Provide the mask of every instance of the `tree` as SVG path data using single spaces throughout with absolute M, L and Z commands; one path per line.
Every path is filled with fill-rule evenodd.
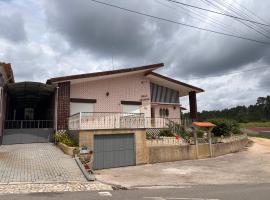
M 268 97 L 258 97 L 255 105 L 245 106 L 238 106 L 228 109 L 209 111 L 203 111 L 198 113 L 198 119 L 202 121 L 205 121 L 209 119 L 216 118 L 234 119 L 238 122 L 244 122 L 261 121 L 265 121 L 270 120 L 270 96 L 266 96 Z M 183 115 L 188 117 L 188 114 Z

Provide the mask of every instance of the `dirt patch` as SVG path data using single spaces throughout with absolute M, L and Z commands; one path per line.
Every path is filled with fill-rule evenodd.
M 269 147 L 270 150 L 270 139 L 261 138 L 255 137 L 251 137 L 250 140 L 253 141 L 253 142 L 258 144 L 261 145 L 268 147 Z

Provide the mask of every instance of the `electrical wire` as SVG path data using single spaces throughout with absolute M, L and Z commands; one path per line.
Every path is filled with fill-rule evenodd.
M 107 6 L 115 8 L 140 15 L 155 19 L 159 19 L 158 20 L 167 22 L 183 26 L 195 29 L 213 33 L 221 35 L 235 38 L 245 40 L 262 44 L 266 45 L 270 45 L 270 42 L 263 41 L 251 38 L 239 36 L 238 35 L 230 34 L 225 33 L 209 29 L 199 27 L 176 21 L 175 21 L 161 17 L 156 16 L 133 10 L 127 8 L 121 7 L 117 5 L 111 4 L 96 0 L 90 0 L 90 1 Z
M 201 10 L 213 13 L 220 15 L 226 16 L 232 18 L 240 20 L 249 22 L 262 25 L 265 26 L 266 26 L 270 27 L 270 25 L 263 23 L 252 20 L 246 19 L 236 16 L 220 12 L 219 12 L 212 10 L 211 10 L 197 6 L 196 6 L 189 4 L 183 3 L 178 1 L 172 0 L 166 0 L 166 1 L 175 3 L 190 7 Z

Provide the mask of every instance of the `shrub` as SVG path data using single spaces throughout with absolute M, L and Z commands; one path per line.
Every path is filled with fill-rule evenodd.
M 234 120 L 226 119 L 210 119 L 212 120 L 208 120 L 217 126 L 215 127 L 214 127 L 212 131 L 215 137 L 216 136 L 222 136 L 220 135 L 226 136 L 230 136 L 232 134 L 237 134 L 241 133 L 239 124 Z
M 159 136 L 164 137 L 173 137 L 174 135 L 170 129 L 163 129 L 159 132 Z
M 197 132 L 197 137 L 199 138 L 203 138 L 206 131 L 207 130 L 202 129 L 198 129 Z
M 68 146 L 73 147 L 77 146 L 76 142 L 71 138 L 67 132 L 57 132 L 54 134 L 54 138 L 56 142 L 60 142 L 67 145 Z

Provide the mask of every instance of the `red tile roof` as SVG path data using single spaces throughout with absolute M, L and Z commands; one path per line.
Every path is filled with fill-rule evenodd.
M 208 122 L 194 122 L 192 123 L 194 126 L 201 127 L 215 127 L 216 125 L 212 123 Z

